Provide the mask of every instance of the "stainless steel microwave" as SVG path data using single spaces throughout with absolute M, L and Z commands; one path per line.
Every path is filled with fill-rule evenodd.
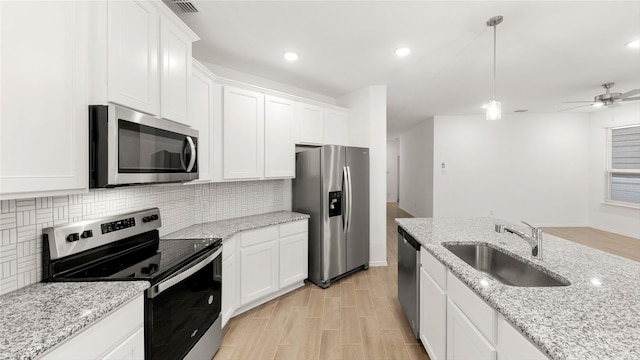
M 115 105 L 89 105 L 89 188 L 99 188 L 141 184 L 175 182 L 183 182 L 198 179 L 198 131 L 189 127 L 168 120 L 160 119 Z

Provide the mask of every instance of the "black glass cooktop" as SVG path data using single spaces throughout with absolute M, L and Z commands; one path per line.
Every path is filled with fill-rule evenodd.
M 155 239 L 144 241 L 137 239 L 126 239 L 118 246 L 110 245 L 109 247 L 97 249 L 91 253 L 85 253 L 79 256 L 62 260 L 54 264 L 55 270 L 52 280 L 58 281 L 146 280 L 154 284 L 186 264 L 208 255 L 218 249 L 221 245 L 221 239 L 195 239 L 161 240 Z

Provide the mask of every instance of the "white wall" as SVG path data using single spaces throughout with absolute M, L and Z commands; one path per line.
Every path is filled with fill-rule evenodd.
M 387 166 L 386 164 L 387 172 L 387 202 L 398 202 L 398 167 L 399 145 L 399 139 L 394 139 L 396 140 L 387 141 Z
M 434 155 L 433 151 L 434 131 L 434 119 L 430 118 L 425 121 L 411 128 L 400 136 L 399 145 L 400 167 L 400 198 L 399 207 L 403 210 L 416 217 L 433 217 L 433 187 Z
M 386 85 L 377 85 L 364 88 L 338 99 L 338 105 L 349 108 L 349 144 L 356 146 L 368 147 L 370 151 L 370 266 L 386 266 L 386 173 Z
M 536 226 L 588 226 L 589 156 L 589 123 L 587 114 L 505 114 L 500 121 L 486 121 L 483 116 L 435 116 L 434 166 L 434 217 L 455 216 L 492 216 L 514 222 L 524 220 Z M 441 169 L 441 163 L 445 163 L 446 169 Z
M 603 109 L 590 115 L 589 120 L 590 125 L 589 140 L 590 151 L 589 156 L 589 199 L 588 214 L 590 226 L 595 228 L 633 237 L 640 239 L 640 209 L 631 208 L 602 203 L 606 192 L 606 176 L 605 172 L 607 159 L 606 128 L 634 124 L 640 124 L 640 104 L 626 104 L 613 109 Z

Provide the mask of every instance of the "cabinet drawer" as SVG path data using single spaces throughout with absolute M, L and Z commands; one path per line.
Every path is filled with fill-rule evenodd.
M 441 289 L 446 289 L 446 283 L 447 271 L 445 266 L 439 261 L 430 253 L 426 249 L 422 248 L 420 254 L 421 252 L 421 265 L 425 270 L 435 281 Z
M 496 312 L 477 295 L 454 275 L 448 272 L 447 279 L 447 292 L 448 296 L 468 318 L 474 325 L 492 344 L 496 344 L 497 320 Z
M 303 221 L 298 221 L 282 224 L 280 226 L 280 237 L 285 237 L 304 232 L 308 231 L 308 220 L 301 220 Z
M 244 232 L 241 234 L 242 238 L 241 245 L 242 248 L 254 245 L 273 240 L 278 238 L 278 226 L 270 226 L 272 227 L 263 228 Z

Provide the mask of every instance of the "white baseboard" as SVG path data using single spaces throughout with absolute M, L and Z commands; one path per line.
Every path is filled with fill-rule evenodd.
M 388 265 L 387 261 L 373 261 L 375 262 L 370 262 L 369 265 L 371 267 L 384 267 L 388 266 Z
M 236 309 L 231 317 L 232 318 L 254 308 L 265 303 L 283 295 L 296 289 L 304 286 L 305 284 L 303 280 L 302 282 L 294 284 L 288 287 L 282 289 L 276 292 L 259 299 L 257 299 L 245 305 L 241 306 Z

